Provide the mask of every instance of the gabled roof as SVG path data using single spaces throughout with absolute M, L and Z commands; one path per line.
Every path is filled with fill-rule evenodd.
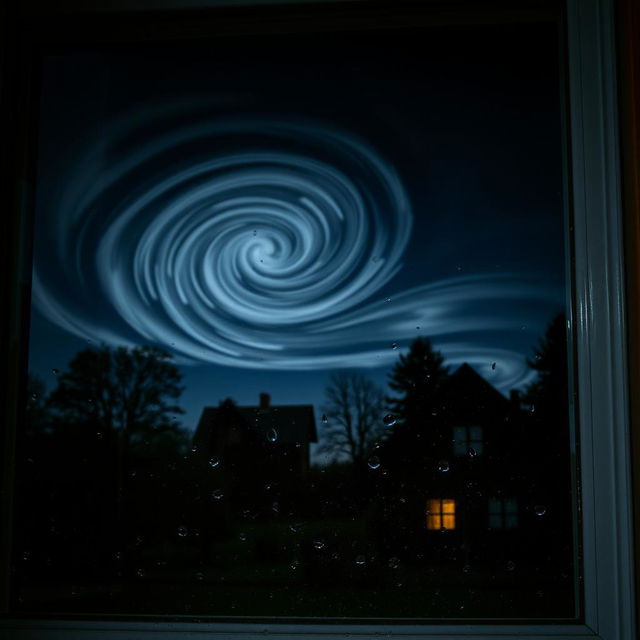
M 286 444 L 291 444 L 299 442 L 317 442 L 317 436 L 314 411 L 312 405 L 279 405 L 263 408 L 256 406 L 236 406 L 232 408 L 237 414 L 242 426 L 255 430 L 262 437 L 267 438 L 268 433 L 272 428 L 277 434 L 277 441 Z M 193 441 L 199 440 L 206 431 L 217 429 L 220 407 L 205 407 L 201 415 Z
M 501 413 L 507 413 L 511 408 L 510 401 L 506 398 L 467 363 L 463 363 L 451 376 L 446 384 L 445 393 L 450 406 L 473 412 L 481 411 Z

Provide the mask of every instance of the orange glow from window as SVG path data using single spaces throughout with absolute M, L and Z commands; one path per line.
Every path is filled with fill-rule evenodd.
M 454 530 L 456 525 L 455 518 L 455 510 L 456 504 L 454 499 L 428 499 L 426 525 L 428 530 Z

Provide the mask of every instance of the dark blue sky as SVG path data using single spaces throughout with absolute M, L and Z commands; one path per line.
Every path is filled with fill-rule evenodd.
M 256 404 L 259 391 L 270 391 L 274 404 L 320 403 L 330 373 L 338 366 L 362 367 L 382 384 L 395 356 L 417 335 L 430 335 L 454 366 L 466 360 L 503 391 L 527 381 L 524 359 L 555 312 L 563 309 L 565 272 L 560 105 L 555 26 L 536 25 L 519 28 L 415 30 L 222 39 L 195 47 L 130 49 L 115 55 L 96 51 L 51 57 L 44 69 L 34 260 L 36 310 L 31 319 L 30 368 L 53 387 L 52 368 L 62 369 L 77 350 L 104 340 L 128 344 L 156 342 L 195 363 L 198 344 L 206 346 L 200 362 L 185 366 L 184 425 L 194 427 L 201 407 L 231 396 L 241 404 Z M 137 276 L 159 283 L 153 260 L 186 265 L 197 254 L 204 261 L 222 260 L 232 248 L 247 259 L 251 276 L 228 269 L 235 282 L 226 292 L 248 303 L 243 286 L 258 300 L 250 314 L 234 319 L 226 306 L 209 326 L 205 312 L 184 314 L 186 292 L 177 287 L 175 307 L 139 300 Z M 188 246 L 194 230 L 177 230 L 189 218 L 200 235 L 211 233 L 208 220 L 224 218 L 217 189 L 224 189 L 225 206 L 233 200 L 234 232 L 221 227 L 203 243 L 197 237 L 182 264 L 163 242 L 174 232 L 173 247 Z M 298 268 L 294 250 L 309 251 L 312 260 L 296 283 L 285 282 L 285 267 Z M 357 202 L 332 171 L 348 177 L 361 195 L 367 227 L 356 221 Z M 286 287 L 265 311 L 259 282 L 268 281 Z M 345 226 L 323 194 L 316 203 L 314 181 L 344 209 Z M 300 235 L 286 226 L 298 205 L 306 211 Z M 279 241 L 291 243 L 290 265 L 281 261 Z M 351 265 L 343 280 L 330 280 L 339 265 Z M 312 224 L 327 219 L 328 242 Z M 260 343 L 274 343 L 274 367 Z M 287 216 L 267 210 L 278 199 Z M 351 282 L 358 283 L 344 300 L 340 295 Z M 192 173 L 192 167 L 221 163 Z M 323 303 L 313 306 L 316 289 Z

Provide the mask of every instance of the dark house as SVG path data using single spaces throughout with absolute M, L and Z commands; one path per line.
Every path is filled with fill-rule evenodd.
M 210 460 L 219 460 L 228 467 L 249 465 L 259 469 L 269 465 L 271 471 L 277 474 L 300 474 L 308 471 L 310 463 L 310 443 L 317 442 L 317 435 L 313 407 L 309 405 L 270 405 L 270 395 L 262 392 L 258 406 L 238 406 L 227 400 L 217 407 L 204 407 L 193 440 L 193 445 L 199 458 Z
M 563 491 L 564 477 L 569 467 L 569 449 L 564 447 L 562 437 L 548 438 L 544 432 L 558 432 L 568 422 L 560 416 L 555 420 L 544 418 L 522 404 L 518 393 L 514 391 L 508 399 L 467 364 L 463 364 L 450 377 L 439 392 L 437 410 L 410 424 L 400 425 L 397 436 L 389 438 L 384 463 L 391 469 L 380 490 L 393 498 L 389 507 L 394 527 L 388 533 L 389 544 L 393 544 L 395 527 L 414 532 L 415 545 L 432 561 L 454 559 L 472 562 L 483 557 L 503 558 L 505 567 L 513 559 L 535 562 L 539 551 L 556 549 L 558 558 L 567 556 L 561 551 L 570 543 L 572 509 L 569 491 Z M 548 443 L 553 443 L 553 451 L 548 451 Z

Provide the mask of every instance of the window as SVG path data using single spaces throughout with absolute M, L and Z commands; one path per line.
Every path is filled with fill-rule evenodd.
M 518 514 L 517 501 L 513 499 L 493 498 L 488 501 L 488 520 L 489 528 L 494 530 L 501 529 L 513 529 L 518 526 Z
M 567 9 L 570 104 L 571 188 L 567 197 L 573 201 L 574 216 L 565 221 L 576 256 L 569 279 L 573 284 L 569 297 L 576 310 L 567 323 L 578 354 L 574 371 L 576 395 L 572 395 L 582 436 L 579 451 L 572 442 L 573 450 L 580 458 L 581 501 L 582 529 L 574 534 L 574 546 L 583 550 L 583 574 L 576 570 L 575 580 L 584 584 L 584 606 L 574 620 L 545 624 L 519 620 L 499 621 L 494 615 L 492 625 L 478 624 L 474 617 L 469 624 L 433 627 L 419 622 L 409 630 L 413 635 L 453 634 L 470 638 L 477 634 L 512 635 L 535 638 L 546 636 L 599 637 L 605 640 L 627 640 L 634 636 L 632 609 L 631 538 L 629 514 L 629 459 L 626 444 L 626 397 L 622 292 L 620 288 L 620 222 L 615 131 L 616 113 L 610 2 L 568 0 Z M 96 622 L 85 622 L 57 610 L 46 620 L 46 612 L 37 620 L 21 621 L 14 602 L 2 624 L 10 636 L 43 637 L 63 634 L 69 638 L 90 636 L 96 628 L 102 633 L 127 635 L 136 624 L 141 634 L 152 634 L 160 628 L 169 637 L 181 637 L 200 623 L 183 617 L 180 622 L 106 622 L 99 612 Z M 12 308 L 10 344 L 18 346 L 7 359 L 8 381 L 6 407 L 7 423 L 14 426 L 20 395 L 17 381 L 23 378 L 25 364 L 21 357 L 28 320 L 22 311 L 29 303 L 16 295 L 5 308 Z M 30 244 L 19 220 L 7 238 L 13 262 L 11 288 L 15 291 L 30 279 L 31 263 L 10 244 L 19 237 L 22 250 Z M 203 623 L 197 630 L 236 633 L 249 636 L 282 629 L 266 614 L 268 622 L 258 625 L 244 621 Z M 384 620 L 371 624 L 338 624 L 330 628 L 329 635 L 387 633 L 400 635 L 410 628 Z M 429 517 L 445 531 L 456 528 L 456 498 L 450 497 L 428 505 L 427 528 L 431 529 Z M 392 473 L 385 474 L 384 455 L 378 453 L 378 441 L 372 439 L 362 460 L 366 473 L 375 473 L 375 487 L 383 486 Z M 459 481 L 457 465 L 434 464 L 432 484 L 443 487 L 442 495 L 454 496 L 445 485 Z M 407 513 L 415 517 L 416 545 L 421 544 L 417 528 L 424 535 L 424 498 L 402 494 Z M 369 565 L 374 554 L 365 548 L 353 551 L 356 580 L 366 585 Z M 22 156 L 27 121 L 17 118 L 16 134 L 18 146 L 8 147 L 6 166 L 13 167 L 14 159 Z M 312 547 L 303 553 L 317 551 L 329 564 L 337 550 L 329 549 L 324 535 L 311 537 Z M 67 595 L 71 606 L 78 595 L 99 606 L 104 597 L 83 587 Z M 213 509 L 225 503 L 230 493 L 219 475 L 220 485 L 212 486 Z M 303 622 L 295 631 L 306 635 L 327 634 L 327 626 Z M 505 524 L 514 512 L 503 501 L 490 512 Z M 27 49 L 35 42 L 38 49 L 45 35 L 29 28 L 23 45 Z M 68 32 L 85 33 L 73 20 L 66 36 L 47 23 L 48 37 L 68 38 Z M 487 357 L 485 379 L 509 373 Z M 212 457 L 204 461 L 214 473 L 227 473 L 223 463 Z M 183 529 L 175 529 L 178 543 L 185 537 L 196 547 L 201 531 L 183 536 Z M 232 554 L 246 542 L 244 529 L 230 547 Z M 9 428 L 5 450 L 11 461 L 14 431 Z M 278 546 L 266 544 L 256 552 L 270 558 Z M 482 443 L 469 430 L 453 439 Z M 104 446 L 104 431 L 96 431 L 91 446 Z M 75 480 L 82 489 L 85 506 L 91 502 L 90 488 Z M 391 413 L 385 415 L 384 426 L 391 424 L 404 424 Z M 448 447 L 451 431 L 447 431 L 445 437 L 431 446 Z M 10 521 L 10 504 L 3 502 L 3 521 Z M 242 437 L 253 438 L 259 430 L 249 431 L 241 424 Z M 9 575 L 8 550 L 3 548 L 4 571 Z M 476 491 L 461 482 L 455 490 L 461 493 Z M 284 435 L 277 430 L 268 442 L 282 442 Z M 34 391 L 32 408 L 39 412 L 38 391 Z M 300 558 L 291 556 L 292 571 L 298 571 Z M 239 460 L 237 464 L 251 470 L 253 460 Z M 126 481 L 132 486 L 141 481 L 136 473 Z M 284 505 L 273 499 L 272 511 L 282 510 Z M 392 570 L 398 558 L 388 557 L 388 570 Z M 240 409 L 253 409 L 256 401 L 247 401 Z M 451 349 L 450 362 L 463 365 Z M 468 519 L 465 511 L 465 520 L 457 523 L 460 535 Z M 389 349 L 397 350 L 396 338 L 390 338 Z M 455 429 L 462 421 L 450 421 L 447 429 Z M 191 462 L 198 454 L 198 446 L 195 452 L 185 454 Z M 7 483 L 3 496 L 11 495 L 11 482 Z M 434 418 L 442 408 L 435 406 L 430 413 Z M 272 454 L 277 448 L 260 442 Z M 312 440 L 308 434 L 303 442 L 306 448 Z M 58 523 L 46 523 L 54 533 Z M 194 292 L 180 291 L 178 299 Z M 28 564 L 33 557 L 25 553 L 24 562 Z M 278 407 L 291 405 L 274 399 Z M 27 184 L 22 174 L 16 184 Z M 236 485 L 230 487 L 234 493 L 242 490 Z M 22 209 L 25 221 L 31 213 Z M 325 422 L 318 413 L 316 423 Z M 230 335 L 237 327 L 227 326 Z M 162 565 L 153 570 L 163 573 Z M 145 580 L 145 571 L 137 576 Z M 264 390 L 256 387 L 254 395 Z M 112 274 L 117 281 L 117 268 Z M 27 569 L 21 575 L 29 577 Z
M 456 527 L 456 502 L 452 499 L 440 498 L 442 499 L 429 499 L 428 504 L 426 522 L 426 526 L 428 530 L 445 531 L 454 530 Z
M 467 455 L 474 457 L 483 453 L 483 449 L 482 428 L 478 426 L 458 426 L 453 428 L 453 452 L 455 456 L 463 456 Z

